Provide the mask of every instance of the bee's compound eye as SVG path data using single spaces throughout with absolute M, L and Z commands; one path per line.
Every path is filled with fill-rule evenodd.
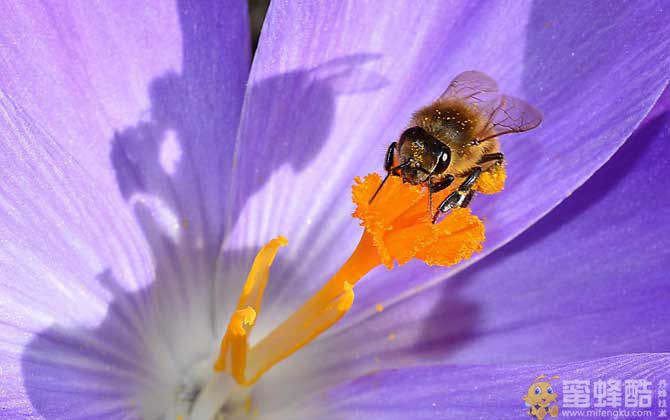
M 536 387 L 534 391 L 536 395 L 542 394 L 541 393 L 541 389 L 540 387 Z
M 549 394 L 553 394 L 553 389 L 550 387 L 547 388 L 547 393 Z

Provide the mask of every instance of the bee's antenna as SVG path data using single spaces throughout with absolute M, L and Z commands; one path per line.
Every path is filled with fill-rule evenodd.
M 369 204 L 371 204 L 378 194 L 385 183 L 389 177 L 391 173 L 390 171 L 389 171 L 382 181 L 381 183 L 373 195 L 370 199 L 368 203 Z
M 374 200 L 385 183 L 391 174 L 395 172 L 397 170 L 402 169 L 410 165 L 412 162 L 411 157 L 410 159 L 406 161 L 395 167 L 391 168 L 387 171 L 387 174 L 367 204 L 371 204 L 373 200 Z

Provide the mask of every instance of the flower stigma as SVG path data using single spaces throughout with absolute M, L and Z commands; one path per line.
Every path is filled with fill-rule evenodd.
M 416 257 L 429 265 L 450 266 L 471 257 L 473 253 L 481 250 L 484 239 L 484 224 L 466 208 L 455 208 L 438 223 L 433 223 L 428 207 L 429 195 L 425 187 L 404 183 L 400 177 L 390 177 L 373 202 L 368 202 L 382 181 L 376 172 L 362 178 L 356 177 L 352 190 L 352 199 L 357 208 L 352 215 L 360 220 L 360 224 L 364 229 L 358 244 L 351 255 L 330 279 L 298 309 L 282 323 L 253 346 L 249 346 L 249 337 L 262 308 L 263 297 L 269 278 L 269 270 L 279 249 L 289 243 L 283 235 L 272 239 L 257 254 L 220 344 L 220 352 L 213 368 L 214 376 L 200 394 L 219 400 L 219 404 L 210 406 L 198 398 L 190 418 L 200 418 L 196 413 L 217 413 L 221 406 L 222 389 L 233 395 L 230 389 L 246 389 L 258 381 L 265 372 L 309 343 L 334 324 L 349 311 L 354 301 L 354 286 L 370 271 L 382 265 L 389 269 L 405 264 Z M 475 190 L 488 194 L 501 191 L 505 180 L 505 168 L 501 167 L 481 178 L 475 186 Z M 252 404 L 248 393 L 241 393 L 246 413 L 250 412 Z M 441 200 L 455 189 L 451 188 L 433 195 L 433 199 Z M 384 310 L 383 305 L 377 304 L 377 311 Z

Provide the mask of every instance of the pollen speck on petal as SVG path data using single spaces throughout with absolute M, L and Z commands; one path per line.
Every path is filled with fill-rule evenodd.
M 339 312 L 345 313 L 349 310 L 354 301 L 354 297 L 353 286 L 349 282 L 345 281 L 343 285 L 343 296 L 337 303 L 337 308 Z

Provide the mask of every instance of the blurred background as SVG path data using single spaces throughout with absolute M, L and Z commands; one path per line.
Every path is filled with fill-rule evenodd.
M 270 1 L 271 0 L 248 0 L 250 20 L 252 40 L 252 51 L 255 52 L 258 42 L 262 26 Z

